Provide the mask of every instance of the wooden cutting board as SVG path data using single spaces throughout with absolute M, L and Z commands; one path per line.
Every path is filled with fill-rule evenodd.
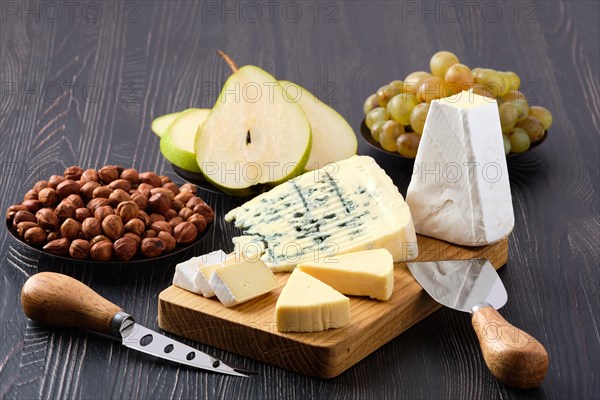
M 279 294 L 290 274 L 278 272 L 279 288 L 262 297 L 229 309 L 224 307 L 215 297 L 208 299 L 174 286 L 165 289 L 159 296 L 158 324 L 160 328 L 171 333 L 306 375 L 323 378 L 335 377 L 441 307 L 439 303 L 431 299 L 414 279 L 404 263 L 398 263 L 395 269 L 395 284 L 392 298 L 386 302 L 351 296 L 350 307 L 351 322 L 346 327 L 311 333 L 282 333 L 276 330 L 275 315 L 275 305 Z M 478 258 L 488 258 L 497 270 L 506 263 L 508 255 L 508 239 L 495 244 L 481 247 L 461 247 L 424 236 L 418 236 L 419 256 L 416 261 L 424 261 Z

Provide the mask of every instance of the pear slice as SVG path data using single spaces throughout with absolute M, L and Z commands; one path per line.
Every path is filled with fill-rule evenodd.
M 354 131 L 347 121 L 334 109 L 316 97 L 310 91 L 292 82 L 283 80 L 279 82 L 283 87 L 290 101 L 295 101 L 305 112 L 311 126 L 312 138 L 312 146 L 311 153 L 305 168 L 311 170 L 320 168 L 327 164 L 349 158 L 357 153 L 357 139 Z
M 192 172 L 200 172 L 196 159 L 194 148 L 195 137 L 199 127 L 211 111 L 207 109 L 189 109 L 181 112 L 179 116 L 172 122 L 163 135 L 160 142 L 160 148 L 164 157 L 173 164 L 185 170 Z
M 212 184 L 231 194 L 243 193 L 247 189 L 258 184 L 274 185 L 288 180 L 302 173 L 310 154 L 311 146 L 311 129 L 307 118 L 300 106 L 286 99 L 282 87 L 275 78 L 265 71 L 255 66 L 250 65 L 239 68 L 227 57 L 222 55 L 231 66 L 233 73 L 226 82 L 212 110 L 197 132 L 195 148 L 197 163 L 206 179 Z
M 163 135 L 171 124 L 173 122 L 180 116 L 182 112 L 176 112 L 160 116 L 153 120 L 151 124 L 151 129 L 158 137 L 162 137 Z

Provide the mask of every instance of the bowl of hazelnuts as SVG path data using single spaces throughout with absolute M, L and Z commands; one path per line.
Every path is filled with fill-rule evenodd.
M 178 186 L 167 177 L 151 172 L 139 172 L 134 169 L 110 165 L 99 169 L 83 169 L 77 166 L 67 167 L 63 175 L 54 175 L 37 183 L 25 194 L 21 203 L 10 206 L 5 214 L 8 230 L 14 237 L 25 245 L 53 256 L 90 262 L 115 263 L 143 261 L 175 254 L 185 250 L 197 243 L 215 218 L 214 210 L 196 195 L 196 187 L 189 183 Z

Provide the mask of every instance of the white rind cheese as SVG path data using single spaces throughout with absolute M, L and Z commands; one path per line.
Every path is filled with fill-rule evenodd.
M 202 289 L 197 285 L 196 278 L 198 270 L 205 265 L 211 265 L 222 262 L 227 256 L 221 249 L 207 254 L 192 258 L 184 262 L 177 264 L 173 280 L 173 285 L 197 294 L 203 294 Z
M 394 284 L 394 267 L 392 255 L 386 249 L 375 249 L 335 256 L 330 259 L 298 264 L 297 268 L 301 271 L 307 273 L 340 292 L 347 295 L 360 296 L 367 296 L 381 300 L 388 300 L 392 295 Z
M 315 278 L 297 269 L 291 274 L 277 301 L 275 314 L 278 330 L 282 332 L 309 332 L 320 331 L 333 328 L 339 328 L 349 323 L 350 319 L 350 303 L 348 298 L 331 287 Z
M 509 180 L 497 105 L 495 100 L 468 92 L 463 92 L 453 97 L 432 101 L 415 161 L 413 174 L 407 193 L 407 202 L 411 210 L 415 228 L 418 233 L 461 245 L 478 246 L 496 242 L 508 236 L 514 227 L 514 218 Z
M 278 283 L 276 278 L 267 266 L 260 260 L 253 261 L 243 260 L 239 262 L 234 262 L 230 264 L 214 270 L 209 280 L 210 286 L 217 297 L 227 308 L 253 299 L 267 293 L 276 288 Z
M 243 230 L 244 237 L 235 238 L 234 242 L 263 249 L 262 259 L 273 271 L 291 271 L 297 263 L 317 260 L 333 255 L 384 247 L 391 253 L 395 262 L 411 260 L 417 256 L 417 241 L 410 210 L 393 182 L 371 157 L 363 156 L 354 156 L 347 159 L 304 174 L 260 195 L 228 213 L 224 218 L 228 221 L 235 221 L 235 225 Z

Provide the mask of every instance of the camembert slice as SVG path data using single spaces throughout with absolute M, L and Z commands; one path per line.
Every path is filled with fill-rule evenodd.
M 202 294 L 202 290 L 196 283 L 196 276 L 198 271 L 202 266 L 220 263 L 228 256 L 221 250 L 217 250 L 197 257 L 194 257 L 176 265 L 175 273 L 173 279 L 173 285 L 197 294 Z
M 295 269 L 292 273 L 281 293 L 276 304 L 276 315 L 277 329 L 282 332 L 309 332 L 320 331 L 332 328 L 339 328 L 349 323 L 350 319 L 350 304 L 348 298 L 331 287 L 302 271 Z
M 394 267 L 392 255 L 386 249 L 374 249 L 325 258 L 315 261 L 298 264 L 298 269 L 314 277 L 342 293 L 347 295 L 362 296 L 367 296 L 381 300 L 387 300 L 391 297 L 394 285 Z

